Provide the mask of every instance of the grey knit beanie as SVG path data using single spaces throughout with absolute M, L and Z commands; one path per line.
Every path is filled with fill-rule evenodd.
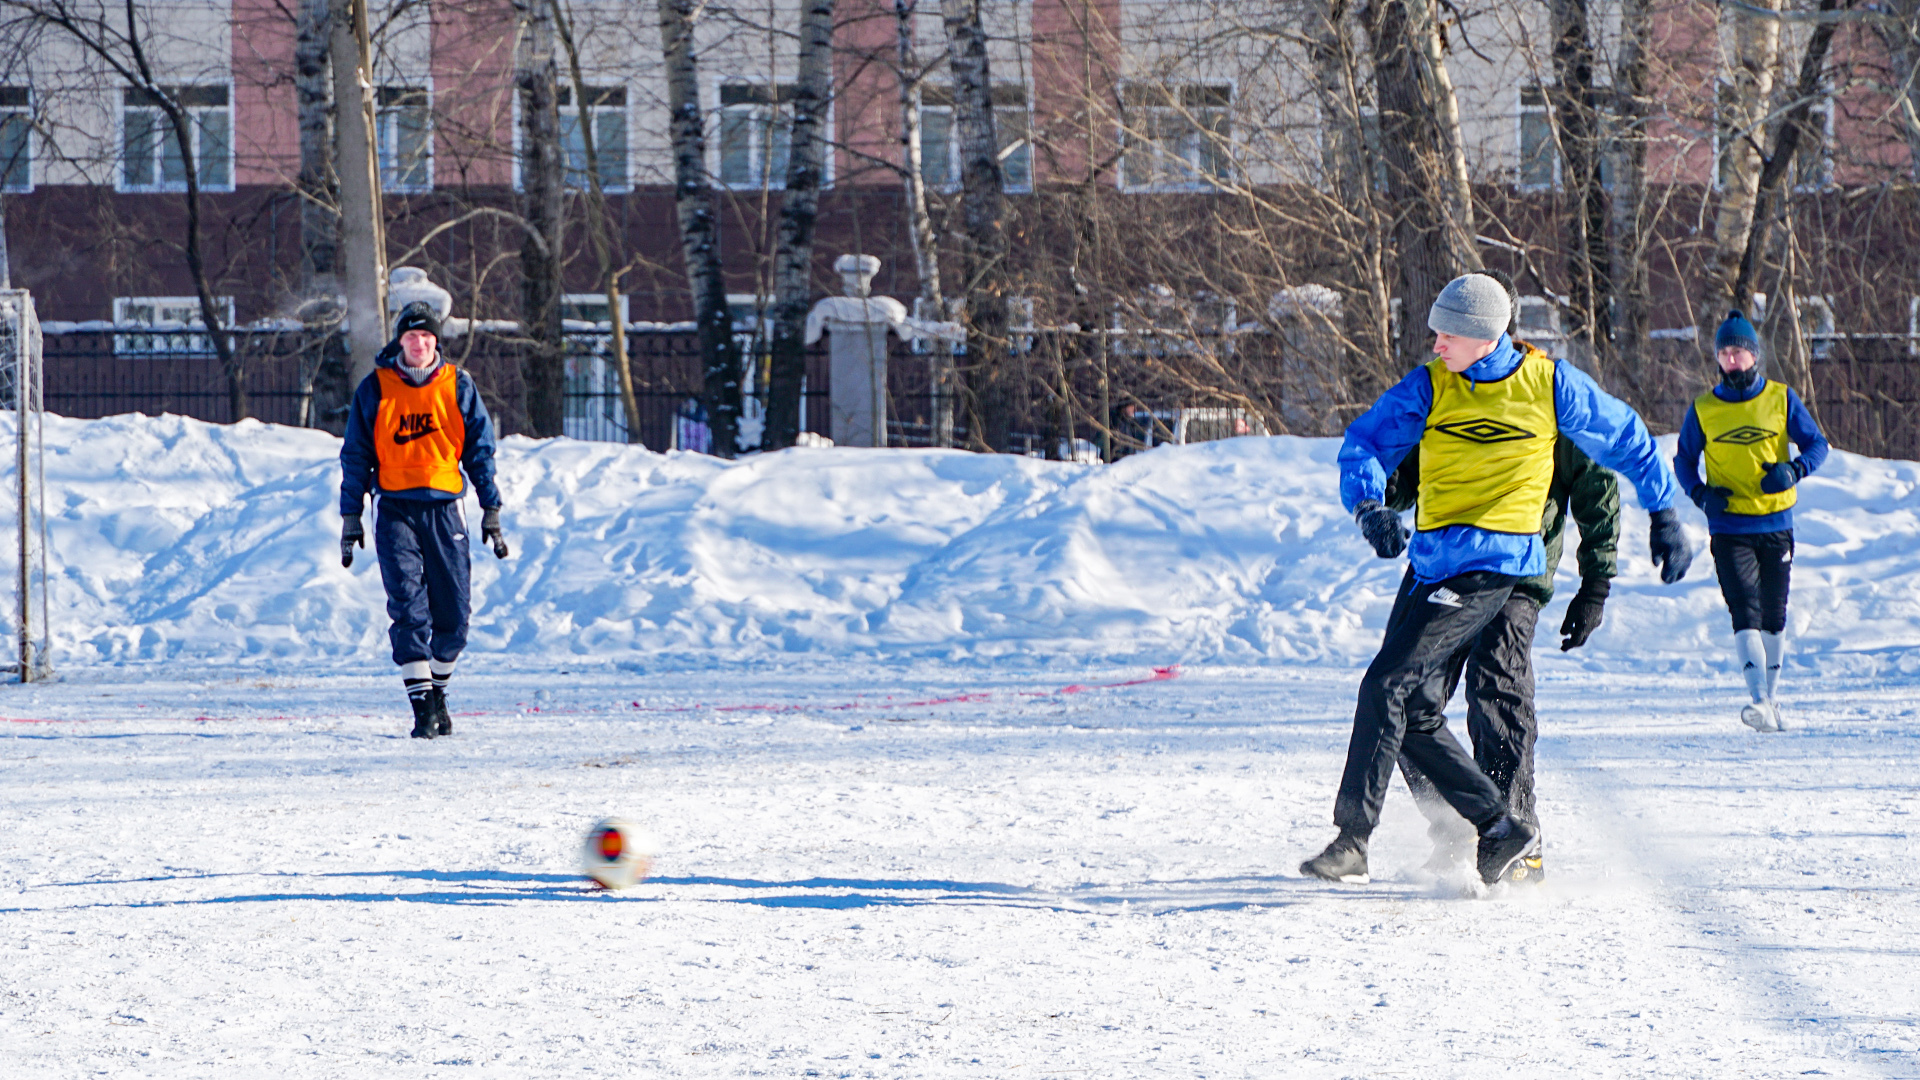
M 1512 316 L 1512 307 L 1505 289 L 1494 279 L 1484 274 L 1472 273 L 1455 278 L 1443 288 L 1430 309 L 1428 325 L 1434 331 L 1476 340 L 1496 340 L 1506 331 Z

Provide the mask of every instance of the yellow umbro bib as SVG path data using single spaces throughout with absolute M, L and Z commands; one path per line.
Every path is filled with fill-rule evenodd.
M 1759 486 L 1769 465 L 1790 459 L 1787 429 L 1788 402 L 1786 386 L 1770 379 L 1755 397 L 1745 402 L 1725 402 L 1709 390 L 1694 401 L 1694 410 L 1704 436 L 1704 464 L 1707 483 L 1733 491 L 1726 508 L 1729 512 L 1747 515 L 1766 515 L 1792 507 L 1798 499 L 1795 487 L 1776 494 L 1764 493 Z
M 1538 534 L 1553 475 L 1557 420 L 1553 388 L 1555 363 L 1543 353 L 1528 346 L 1517 369 L 1504 380 L 1477 383 L 1451 372 L 1436 358 L 1427 365 L 1433 388 L 1432 404 L 1419 450 L 1420 479 L 1416 524 L 1422 532 L 1460 524 L 1511 534 Z

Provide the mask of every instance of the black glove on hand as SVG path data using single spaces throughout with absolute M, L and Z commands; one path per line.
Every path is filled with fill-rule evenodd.
M 1651 558 L 1661 569 L 1662 583 L 1670 584 L 1680 581 L 1685 575 L 1692 560 L 1692 553 L 1680 525 L 1677 513 L 1671 507 L 1652 513 L 1649 543 Z
M 341 559 L 343 567 L 351 567 L 353 560 L 352 548 L 357 545 L 365 548 L 365 538 L 361 515 L 357 513 L 343 516 L 340 545 Z
M 1689 491 L 1689 497 L 1696 505 L 1709 514 L 1717 514 L 1725 511 L 1727 502 L 1734 495 L 1731 489 L 1699 483 Z
M 1354 516 L 1365 537 L 1380 558 L 1396 558 L 1405 550 L 1408 533 L 1398 514 L 1386 507 L 1379 500 L 1369 499 L 1360 502 L 1355 509 Z
M 1780 462 L 1771 464 L 1763 476 L 1760 486 L 1763 493 L 1778 494 L 1793 488 L 1804 475 L 1800 461 Z
M 1565 637 L 1559 648 L 1564 652 L 1584 645 L 1594 631 L 1602 624 L 1604 604 L 1610 592 L 1610 582 L 1604 578 L 1584 578 L 1578 592 L 1568 606 L 1560 631 Z
M 500 512 L 498 508 L 485 508 L 482 514 L 481 530 L 483 543 L 489 544 L 497 558 L 504 559 L 509 556 L 510 550 L 502 535 L 500 523 Z

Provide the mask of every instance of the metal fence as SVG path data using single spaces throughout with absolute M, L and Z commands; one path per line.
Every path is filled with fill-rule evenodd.
M 1015 452 L 1110 459 L 1156 444 L 1261 432 L 1269 419 L 1294 434 L 1335 435 L 1378 392 L 1283 337 L 1258 331 L 1211 334 L 1039 330 L 1021 337 L 1003 375 Z M 129 349 L 125 328 L 46 335 L 46 398 L 48 410 L 74 417 L 170 412 L 217 422 L 232 421 L 225 373 L 206 350 L 165 351 L 167 342 L 190 335 L 154 336 Z M 1804 394 L 1835 446 L 1873 456 L 1920 459 L 1920 361 L 1903 335 L 1838 335 L 1819 343 Z M 692 330 L 636 327 L 626 338 L 639 418 L 638 442 L 654 450 L 707 448 L 698 339 Z M 339 338 L 296 331 L 235 331 L 234 344 L 244 361 L 250 413 L 265 421 L 298 425 L 313 423 L 315 378 L 329 354 L 338 358 Z M 606 331 L 569 331 L 564 432 L 578 438 L 625 442 L 629 432 Z M 502 435 L 527 432 L 519 340 L 483 332 L 445 342 L 446 356 L 472 373 Z M 1655 432 L 1675 430 L 1692 398 L 1708 386 L 1712 370 L 1688 342 L 1660 342 L 1668 347 L 1631 384 L 1611 377 L 1607 385 L 1637 404 Z M 890 339 L 888 442 L 903 447 L 932 445 L 937 398 L 928 348 Z M 829 435 L 829 361 L 824 343 L 807 351 L 802 430 Z M 753 446 L 763 413 L 768 361 L 760 339 L 742 332 L 746 398 L 742 441 Z M 967 443 L 966 411 L 955 417 L 956 443 Z M 1231 394 L 1204 388 L 1231 383 Z

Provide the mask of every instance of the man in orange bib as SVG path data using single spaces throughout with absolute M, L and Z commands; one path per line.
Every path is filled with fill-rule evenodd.
M 342 566 L 352 566 L 354 546 L 366 546 L 361 518 L 366 494 L 376 495 L 375 548 L 387 597 L 393 660 L 399 665 L 414 717 L 412 738 L 431 738 L 452 733 L 445 688 L 466 642 L 470 612 L 470 546 L 463 502 L 470 480 L 482 509 L 481 537 L 501 559 L 509 553 L 500 531 L 501 496 L 494 480 L 495 442 L 488 413 L 469 374 L 444 363 L 438 350 L 439 318 L 428 304 L 416 301 L 403 309 L 395 323 L 395 337 L 375 358 L 375 371 L 359 385 L 351 404 L 341 457 Z

